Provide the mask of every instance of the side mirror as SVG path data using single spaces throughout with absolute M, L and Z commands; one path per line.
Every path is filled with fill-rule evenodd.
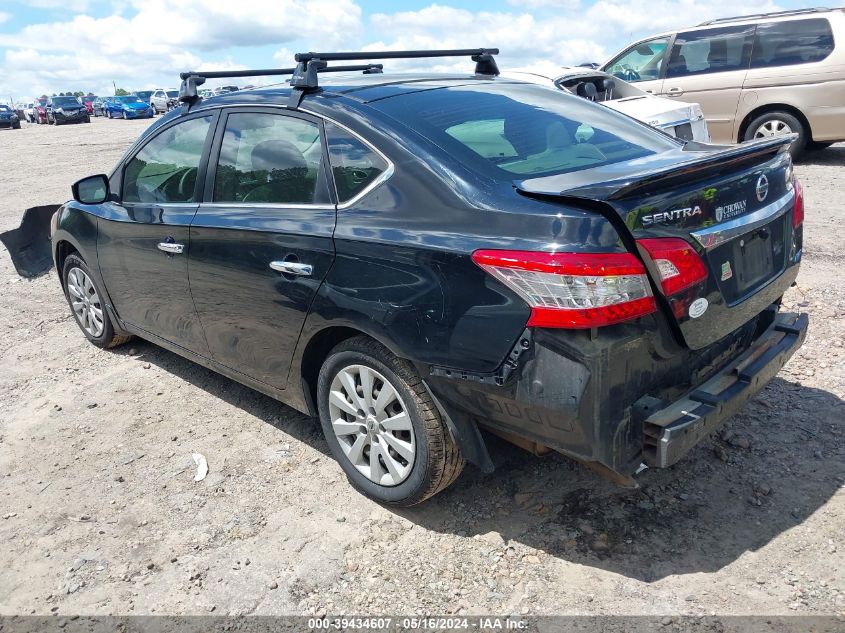
M 73 199 L 83 204 L 100 204 L 106 201 L 110 198 L 110 190 L 108 178 L 105 174 L 101 174 L 81 179 L 72 185 Z

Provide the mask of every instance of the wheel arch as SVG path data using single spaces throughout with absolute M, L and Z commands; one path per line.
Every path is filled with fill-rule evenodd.
M 65 238 L 61 238 L 56 242 L 54 258 L 57 271 L 60 277 L 66 260 L 69 255 L 76 253 L 85 261 L 84 257 L 80 252 L 78 247 L 69 240 Z
M 812 128 L 806 116 L 797 107 L 783 103 L 769 103 L 755 108 L 745 115 L 738 129 L 737 142 L 742 142 L 746 131 L 751 121 L 759 116 L 770 112 L 781 111 L 787 112 L 798 119 L 806 129 L 807 133 L 807 141 L 812 140 Z
M 317 383 L 320 370 L 322 366 L 332 349 L 344 341 L 357 336 L 365 336 L 387 347 L 392 353 L 401 358 L 392 345 L 371 333 L 350 325 L 329 325 L 313 333 L 302 348 L 299 364 L 299 374 L 302 386 L 305 407 L 309 415 L 318 416 L 317 401 Z
M 302 348 L 299 365 L 302 395 L 304 402 L 303 410 L 309 415 L 319 417 L 317 405 L 317 383 L 320 370 L 331 350 L 344 341 L 357 336 L 365 336 L 383 345 L 392 353 L 400 358 L 405 358 L 389 342 L 371 333 L 350 325 L 330 325 L 314 333 Z M 426 380 L 426 376 L 422 375 L 424 385 L 466 459 L 486 473 L 492 472 L 494 467 L 483 438 L 475 421 L 462 412 L 449 406 L 438 397 Z

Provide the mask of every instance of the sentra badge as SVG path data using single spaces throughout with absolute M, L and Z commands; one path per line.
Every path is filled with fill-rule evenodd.
M 698 206 L 697 206 L 656 213 L 642 217 L 643 226 L 649 226 L 656 223 L 673 222 L 678 220 L 701 215 L 703 210 Z

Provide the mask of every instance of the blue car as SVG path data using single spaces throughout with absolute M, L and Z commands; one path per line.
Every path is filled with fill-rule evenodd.
M 127 96 L 118 96 L 110 98 L 105 104 L 105 115 L 109 118 L 121 118 L 125 119 L 144 118 L 149 118 L 153 116 L 153 111 L 149 103 L 144 101 L 136 95 L 129 95 Z

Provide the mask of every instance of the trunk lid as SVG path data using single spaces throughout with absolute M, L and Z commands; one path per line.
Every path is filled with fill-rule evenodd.
M 796 246 L 790 219 L 794 201 L 788 147 L 793 137 L 783 137 L 726 148 L 690 143 L 676 150 L 631 161 L 576 172 L 516 182 L 516 187 L 522 194 L 578 205 L 605 214 L 615 224 L 627 247 L 642 256 L 655 288 L 655 294 L 660 297 L 659 272 L 644 250 L 633 241 L 645 238 L 681 238 L 696 250 L 708 271 L 706 281 L 688 290 L 686 297 L 659 300 L 664 311 L 678 327 L 687 345 L 694 350 L 706 347 L 741 326 L 779 298 L 798 270 L 783 275 L 800 257 L 800 240 Z

